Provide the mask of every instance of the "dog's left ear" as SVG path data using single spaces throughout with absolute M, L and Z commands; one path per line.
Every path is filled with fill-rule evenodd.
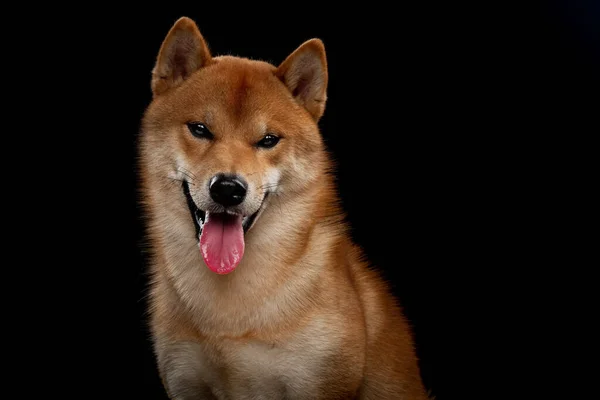
M 311 115 L 317 122 L 324 113 L 327 96 L 326 92 L 328 80 L 327 64 L 324 45 L 322 41 L 318 39 L 312 39 L 307 41 L 300 46 L 280 64 L 277 69 L 276 74 L 279 78 L 288 88 L 294 97 Z

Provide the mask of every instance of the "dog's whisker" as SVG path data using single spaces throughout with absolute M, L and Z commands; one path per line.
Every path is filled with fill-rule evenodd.
M 276 188 L 280 185 L 276 184 L 265 184 L 267 185 L 263 185 L 259 186 L 259 189 L 262 190 L 267 190 Z
M 189 177 L 193 179 L 197 179 L 197 178 L 194 173 L 182 167 L 180 167 L 179 166 L 178 171 Z
M 194 183 L 186 180 L 185 179 L 181 179 L 170 177 L 167 178 L 170 179 L 170 180 L 184 183 L 187 183 L 193 186 L 194 186 Z
M 191 176 L 186 173 L 182 171 L 179 171 L 183 173 L 183 175 L 187 177 L 188 179 L 193 181 L 194 179 L 195 181 L 195 177 Z
M 178 172 L 180 172 L 186 177 L 188 181 L 193 181 L 194 179 L 194 178 L 190 176 L 185 174 L 184 172 L 180 171 Z
M 184 172 L 186 172 L 192 175 L 194 175 L 191 171 L 183 167 L 178 167 L 178 169 Z

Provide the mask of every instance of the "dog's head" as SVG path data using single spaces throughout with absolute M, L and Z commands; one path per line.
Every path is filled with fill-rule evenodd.
M 192 229 L 195 225 L 204 261 L 212 271 L 223 274 L 233 271 L 243 256 L 246 234 L 254 225 L 273 197 L 301 192 L 317 179 L 324 167 L 323 146 L 317 123 L 324 112 L 328 77 L 324 46 L 320 40 L 312 39 L 301 45 L 278 66 L 264 62 L 229 56 L 213 57 L 195 23 L 188 18 L 181 18 L 171 28 L 160 49 L 152 76 L 153 100 L 146 112 L 143 123 L 143 151 L 148 172 L 178 206 L 188 208 L 192 214 L 186 221 Z

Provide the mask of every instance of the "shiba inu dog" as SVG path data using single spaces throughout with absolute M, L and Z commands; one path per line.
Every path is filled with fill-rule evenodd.
M 213 56 L 194 21 L 184 16 L 174 24 L 161 45 L 151 79 L 153 98 L 143 117 L 140 138 L 140 175 L 151 257 L 150 315 L 154 346 L 159 373 L 171 399 L 426 399 L 409 327 L 385 282 L 366 263 L 360 249 L 351 240 L 336 193 L 331 165 L 317 123 L 325 111 L 328 72 L 324 44 L 318 39 L 307 40 L 278 65 L 232 56 Z

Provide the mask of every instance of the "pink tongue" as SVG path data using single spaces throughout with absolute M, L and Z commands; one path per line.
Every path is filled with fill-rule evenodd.
M 200 247 L 202 255 L 207 266 L 214 272 L 218 274 L 228 274 L 234 270 L 241 260 L 244 253 L 244 236 L 242 224 L 242 217 L 225 214 L 219 214 L 207 213 L 200 239 Z

